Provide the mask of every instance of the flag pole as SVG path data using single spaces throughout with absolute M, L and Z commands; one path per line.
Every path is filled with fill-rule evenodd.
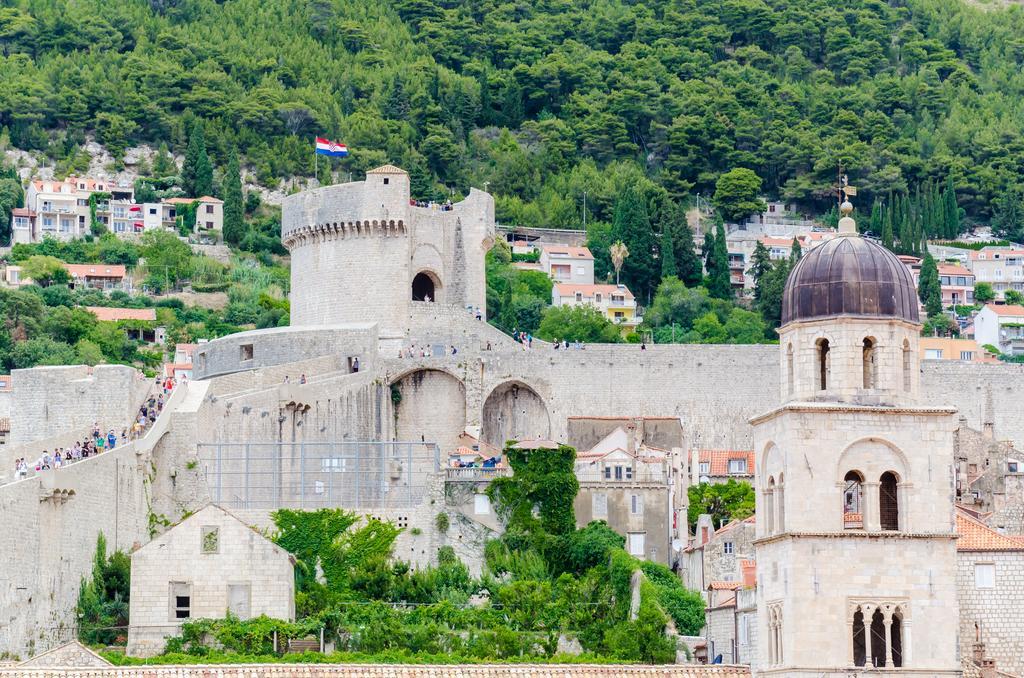
M 314 174 L 319 186 L 318 169 L 318 157 L 316 141 L 315 139 L 314 148 L 314 159 L 315 165 Z

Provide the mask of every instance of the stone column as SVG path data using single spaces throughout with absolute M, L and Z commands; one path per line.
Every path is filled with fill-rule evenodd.
M 909 619 L 905 615 L 901 622 L 901 649 L 902 667 L 912 666 L 911 657 L 911 650 L 912 646 L 911 639 L 911 624 Z
M 856 612 L 855 609 L 852 613 L 848 613 L 847 626 L 848 648 L 848 661 L 847 659 L 848 666 L 853 667 L 855 666 L 855 653 L 853 633 L 854 622 L 853 621 L 853 617 Z
M 885 666 L 889 667 L 893 667 L 892 654 L 892 641 L 891 632 L 892 612 L 884 612 L 883 620 L 885 652 Z
M 871 532 L 876 532 L 880 531 L 879 499 L 880 495 L 879 489 L 880 483 L 876 481 L 865 481 L 862 485 L 862 504 L 861 508 L 864 530 Z M 869 621 L 865 620 L 866 626 Z

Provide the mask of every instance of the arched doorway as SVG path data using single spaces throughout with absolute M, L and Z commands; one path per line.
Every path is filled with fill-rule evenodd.
M 518 381 L 511 381 L 500 385 L 493 390 L 485 401 L 483 409 L 482 436 L 485 442 L 502 448 L 508 440 L 543 439 L 549 438 L 551 434 L 549 413 L 543 400 L 530 386 Z
M 421 271 L 413 278 L 412 285 L 412 301 L 437 301 L 440 288 L 440 281 L 432 274 L 425 271 Z
M 460 380 L 445 371 L 424 369 L 410 373 L 391 383 L 391 398 L 394 411 L 395 439 L 404 442 L 434 442 L 439 445 L 443 454 L 454 449 L 458 436 L 464 431 L 466 403 L 465 387 Z

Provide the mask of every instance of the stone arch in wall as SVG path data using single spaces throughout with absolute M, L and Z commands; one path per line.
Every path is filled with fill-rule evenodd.
M 390 383 L 394 423 L 395 441 L 434 442 L 440 446 L 442 457 L 455 448 L 458 436 L 465 431 L 466 416 L 466 389 L 461 380 L 446 371 L 434 369 L 416 369 L 396 377 Z
M 521 381 L 514 380 L 500 384 L 491 391 L 484 402 L 482 421 L 482 437 L 485 442 L 502 448 L 508 440 L 547 439 L 551 434 L 550 415 L 547 406 L 541 397 L 533 388 Z
M 428 270 L 424 270 L 416 273 L 412 280 L 411 289 L 411 297 L 413 301 L 426 301 L 439 302 L 443 293 L 443 289 L 440 279 L 434 272 Z

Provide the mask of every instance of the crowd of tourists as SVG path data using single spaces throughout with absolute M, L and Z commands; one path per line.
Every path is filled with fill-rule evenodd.
M 166 400 L 164 395 L 169 395 L 175 386 L 174 379 L 158 380 L 157 385 L 161 392 L 148 398 L 139 409 L 136 417 L 130 426 L 122 428 L 120 434 L 95 422 L 88 436 L 84 439 L 66 447 L 55 447 L 52 451 L 44 449 L 39 456 L 34 459 L 23 457 L 16 459 L 14 463 L 14 475 L 16 479 L 26 478 L 31 472 L 38 472 L 54 470 L 103 453 L 141 438 L 161 413 Z

